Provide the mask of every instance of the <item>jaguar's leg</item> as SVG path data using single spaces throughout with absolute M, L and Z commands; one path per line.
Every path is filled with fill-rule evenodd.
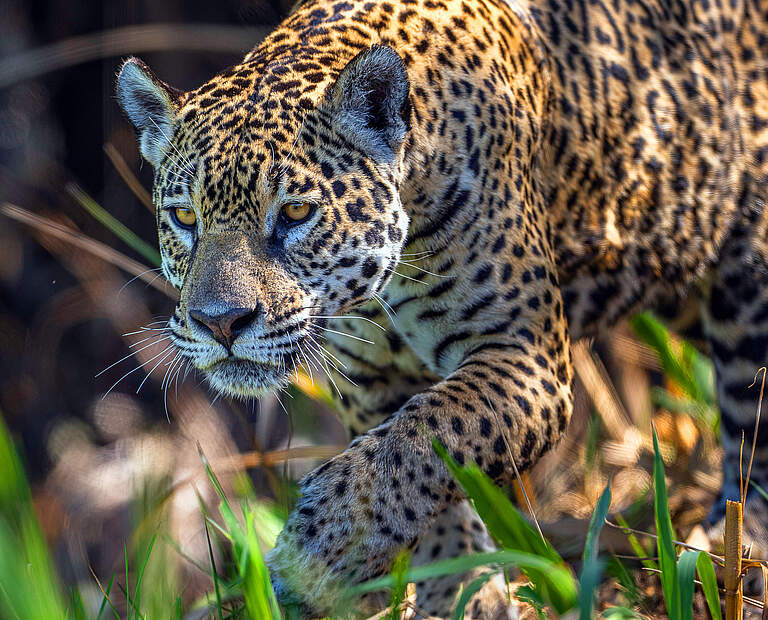
M 458 504 L 446 507 L 438 516 L 427 534 L 421 538 L 412 558 L 412 565 L 417 566 L 440 560 L 478 552 L 491 551 L 496 548 L 480 518 L 466 500 Z M 451 617 L 459 597 L 461 587 L 465 588 L 474 580 L 489 570 L 478 569 L 467 573 L 416 583 L 416 607 L 428 617 L 446 618 Z M 473 597 L 465 609 L 465 618 L 481 620 L 513 619 L 518 617 L 516 602 L 508 596 L 506 584 L 502 574 L 497 572 Z
M 760 392 L 760 377 L 755 381 L 756 372 L 763 366 L 768 365 L 768 247 L 764 246 L 759 223 L 735 235 L 723 248 L 722 260 L 708 289 L 703 311 L 704 325 L 716 369 L 718 398 L 721 412 L 721 435 L 724 448 L 723 479 L 720 496 L 710 515 L 711 524 L 716 524 L 723 519 L 726 499 L 739 499 L 740 459 L 742 432 L 744 440 L 742 474 L 746 476 L 751 447 L 753 443 L 756 411 Z M 745 530 L 751 541 L 757 545 L 762 556 L 768 555 L 768 503 L 755 488 L 749 488 L 747 509 L 745 515 Z M 750 480 L 764 489 L 768 489 L 768 421 L 764 418 L 757 433 L 755 457 Z

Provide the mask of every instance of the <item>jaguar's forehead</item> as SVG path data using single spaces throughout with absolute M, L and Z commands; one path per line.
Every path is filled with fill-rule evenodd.
M 306 152 L 318 130 L 318 123 L 327 125 L 327 121 L 319 117 L 317 109 L 329 84 L 337 73 L 300 55 L 267 61 L 259 57 L 252 58 L 220 74 L 185 96 L 174 138 L 174 146 L 158 176 L 164 200 L 183 199 L 194 194 L 204 215 L 220 214 L 222 205 L 242 205 L 253 211 L 282 193 L 289 195 L 317 190 L 310 181 L 307 166 L 314 157 Z

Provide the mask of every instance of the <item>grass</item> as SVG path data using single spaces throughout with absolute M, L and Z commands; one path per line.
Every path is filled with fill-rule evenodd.
M 123 569 L 105 578 L 92 577 L 100 595 L 93 597 L 82 586 L 66 588 L 54 565 L 36 515 L 25 473 L 5 426 L 0 428 L 0 617 L 28 620 L 55 618 L 182 618 L 196 611 L 219 620 L 245 618 L 268 620 L 299 617 L 298 610 L 278 607 L 263 555 L 273 544 L 287 512 L 259 496 L 243 473 L 236 478 L 237 499 L 230 499 L 208 460 L 200 453 L 208 481 L 218 499 L 218 510 L 210 510 L 200 496 L 200 518 L 205 525 L 208 565 L 199 567 L 211 581 L 207 593 L 191 602 L 173 569 L 182 546 L 169 535 L 164 507 L 170 495 L 161 487 L 138 502 L 132 538 L 123 542 Z M 473 595 L 497 572 L 520 575 L 514 595 L 530 604 L 539 617 L 567 616 L 618 618 L 640 618 L 641 596 L 634 564 L 657 576 L 670 620 L 691 619 L 697 577 L 712 618 L 719 620 L 721 600 L 712 559 L 724 565 L 723 559 L 682 546 L 677 540 L 670 509 L 662 446 L 654 428 L 652 432 L 653 514 L 656 528 L 656 551 L 654 557 L 620 513 L 613 516 L 627 532 L 627 540 L 637 557 L 637 562 L 599 554 L 599 539 L 612 502 L 611 484 L 600 485 L 579 560 L 568 562 L 522 514 L 510 500 L 475 464 L 457 465 L 438 443 L 434 447 L 471 501 L 499 548 L 496 552 L 477 553 L 414 567 L 406 554 L 397 557 L 390 574 L 349 588 L 341 598 L 336 618 L 349 614 L 360 595 L 383 590 L 389 592 L 388 618 L 397 618 L 409 603 L 409 583 L 482 569 L 486 571 L 464 587 L 451 616 L 460 619 Z M 654 317 L 643 313 L 631 321 L 639 339 L 655 352 L 668 382 L 666 387 L 653 389 L 654 403 L 678 415 L 691 417 L 704 429 L 717 430 L 717 421 L 712 364 L 687 343 L 675 339 Z M 3 212 L 36 227 L 39 234 L 54 234 L 138 276 L 145 266 L 58 224 L 6 207 Z M 70 192 L 77 202 L 140 256 L 157 265 L 157 252 L 80 190 L 71 186 Z M 602 420 L 596 413 L 591 419 L 586 440 L 585 468 L 589 476 L 600 474 Z M 303 392 L 316 402 L 331 402 L 327 390 L 301 375 L 296 379 Z M 611 583 L 622 593 L 623 601 L 597 612 L 600 589 Z M 292 497 L 294 492 L 280 480 L 272 480 L 273 497 Z M 744 571 L 762 567 L 759 563 L 746 561 L 736 577 L 739 581 Z
M 598 555 L 598 539 L 611 502 L 610 486 L 605 488 L 590 519 L 579 578 L 551 545 L 524 518 L 504 493 L 475 465 L 459 466 L 436 441 L 433 446 L 472 502 L 500 549 L 494 552 L 472 554 L 410 568 L 407 555 L 399 555 L 390 574 L 349 588 L 343 597 L 351 601 L 364 594 L 384 589 L 391 590 L 391 605 L 388 618 L 396 619 L 405 599 L 408 583 L 461 573 L 482 567 L 490 572 L 474 580 L 461 595 L 452 618 L 461 618 L 469 599 L 496 570 L 517 567 L 530 581 L 521 594 L 544 617 L 548 610 L 560 615 L 576 611 L 582 620 L 594 617 L 594 594 L 602 580 L 606 561 Z M 96 614 L 89 615 L 79 592 L 75 588 L 65 597 L 35 515 L 27 482 L 6 428 L 0 425 L 0 465 L 4 474 L 0 481 L 0 608 L 6 618 L 101 618 L 105 613 L 121 617 L 109 595 L 114 591 L 115 575 L 109 580 Z M 262 504 L 252 508 L 253 497 L 241 498 L 238 515 L 205 456 L 200 454 L 209 480 L 219 498 L 220 524 L 201 507 L 206 524 L 212 583 L 211 602 L 205 601 L 211 616 L 220 620 L 235 618 L 271 620 L 295 616 L 295 610 L 279 610 L 263 557 L 265 542 L 274 542 L 275 514 Z M 720 620 L 720 602 L 712 559 L 705 552 L 686 550 L 677 556 L 674 529 L 670 519 L 662 459 L 654 431 L 654 477 L 658 559 L 664 596 L 670 620 L 691 620 L 695 576 L 697 572 L 713 619 Z M 127 543 L 125 548 L 124 616 L 128 618 L 183 617 L 181 593 L 171 593 L 171 603 L 147 613 L 142 603 L 157 596 L 157 581 L 146 581 L 145 574 L 159 541 L 155 532 L 140 555 L 136 571 L 131 571 Z M 226 541 L 231 560 L 229 573 L 221 574 L 215 563 L 211 532 L 220 542 Z M 603 617 L 618 618 L 639 617 L 630 607 L 614 607 Z M 632 585 L 628 571 L 622 569 L 623 579 Z M 134 586 L 129 588 L 131 572 L 136 572 Z M 257 519 L 269 513 L 271 518 Z

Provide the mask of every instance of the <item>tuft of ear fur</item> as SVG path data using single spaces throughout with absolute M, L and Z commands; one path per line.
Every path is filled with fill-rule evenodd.
M 117 80 L 117 95 L 121 107 L 136 130 L 140 151 L 145 159 L 157 169 L 160 165 L 171 146 L 174 124 L 181 92 L 171 87 L 159 79 L 144 62 L 136 58 L 128 58 L 121 67 Z
M 395 159 L 410 127 L 410 117 L 409 80 L 404 62 L 393 48 L 386 46 L 374 46 L 357 55 L 345 66 L 331 90 L 330 97 L 337 119 L 354 142 L 378 160 L 391 161 Z

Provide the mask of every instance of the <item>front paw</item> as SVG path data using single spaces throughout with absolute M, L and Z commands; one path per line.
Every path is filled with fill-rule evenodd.
M 424 497 L 410 487 L 407 472 L 392 470 L 390 461 L 378 448 L 374 437 L 365 439 L 310 474 L 302 481 L 300 498 L 274 548 L 267 557 L 278 599 L 285 604 L 301 605 L 309 617 L 336 612 L 353 603 L 344 596 L 351 586 L 386 572 L 398 550 L 414 544 L 434 511 L 431 505 L 432 496 Z

